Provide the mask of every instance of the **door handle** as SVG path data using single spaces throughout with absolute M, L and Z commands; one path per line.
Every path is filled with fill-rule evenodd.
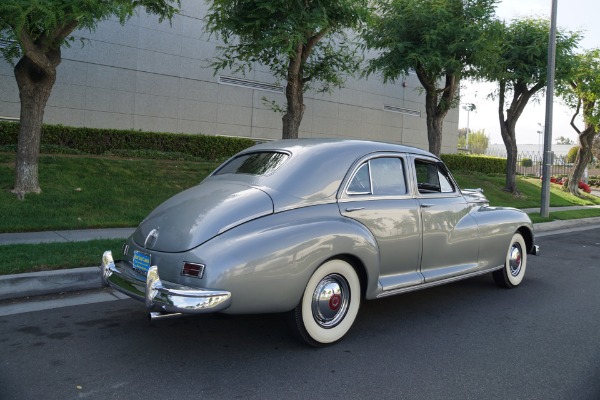
M 434 206 L 434 204 L 424 203 L 423 202 L 420 206 L 422 207 L 420 208 L 429 208 Z
M 345 211 L 348 212 L 352 212 L 356 211 L 363 210 L 366 208 L 364 207 L 355 207 L 353 208 L 346 208 Z

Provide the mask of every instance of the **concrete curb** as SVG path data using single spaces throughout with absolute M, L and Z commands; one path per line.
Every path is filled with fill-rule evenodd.
M 102 288 L 102 283 L 99 266 L 93 267 L 81 268 L 63 270 L 49 271 L 0 276 L 0 300 L 12 299 L 75 291 Z M 600 217 L 582 219 L 546 222 L 534 224 L 536 233 L 557 232 L 564 230 L 576 228 L 589 227 L 596 225 L 600 226 Z M 542 247 L 542 254 L 544 250 Z
M 100 288 L 102 284 L 100 272 L 100 267 L 91 267 L 37 272 L 0 276 L 0 300 L 61 293 L 62 292 L 76 291 Z
M 587 218 L 571 220 L 555 221 L 534 224 L 535 233 L 539 233 L 574 228 L 585 227 L 593 225 L 600 225 L 600 217 L 594 217 L 590 218 Z

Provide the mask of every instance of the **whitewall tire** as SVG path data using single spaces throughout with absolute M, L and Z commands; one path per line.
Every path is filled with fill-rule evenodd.
M 493 272 L 494 279 L 497 285 L 507 288 L 513 288 L 519 285 L 522 281 L 525 274 L 527 263 L 527 249 L 526 244 L 521 234 L 517 232 L 513 236 L 507 251 L 504 268 Z
M 320 347 L 337 342 L 348 332 L 355 320 L 359 310 L 361 293 L 360 281 L 356 271 L 349 263 L 337 259 L 326 262 L 317 269 L 311 277 L 307 284 L 301 300 L 297 307 L 291 313 L 291 326 L 298 335 L 309 344 L 316 347 Z

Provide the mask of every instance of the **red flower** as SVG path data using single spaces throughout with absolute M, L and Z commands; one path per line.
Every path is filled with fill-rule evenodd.
M 583 182 L 579 182 L 578 187 L 588 194 L 591 193 L 591 189 L 589 185 L 588 185 Z

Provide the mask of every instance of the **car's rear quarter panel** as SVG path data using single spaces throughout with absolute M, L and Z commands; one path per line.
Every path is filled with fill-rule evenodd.
M 196 283 L 201 287 L 226 290 L 232 292 L 232 304 L 226 313 L 257 313 L 290 311 L 298 304 L 309 278 L 319 266 L 329 259 L 346 256 L 354 257 L 359 263 L 358 268 L 366 267 L 364 271 L 368 282 L 366 291 L 376 292 L 379 273 L 379 257 L 376 241 L 365 227 L 355 221 L 342 217 L 336 204 L 332 203 L 292 210 L 257 219 L 237 227 L 216 237 L 191 252 L 206 265 L 204 278 Z

